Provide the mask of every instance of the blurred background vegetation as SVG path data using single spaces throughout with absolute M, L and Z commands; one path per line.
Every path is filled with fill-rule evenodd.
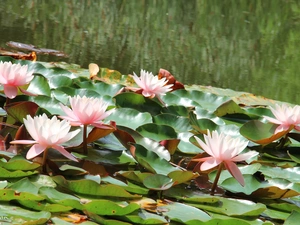
M 118 70 L 123 74 L 134 73 L 139 73 L 140 69 L 145 69 L 156 74 L 160 68 L 167 69 L 180 81 L 186 84 L 199 84 L 250 92 L 270 98 L 299 104 L 300 92 L 299 83 L 300 2 L 296 0 L 234 0 L 230 1 L 216 0 L 74 0 L 64 1 L 30 0 L 23 1 L 15 0 L 2 0 L 0 6 L 0 47 L 6 47 L 6 42 L 15 41 L 35 45 L 42 48 L 51 48 L 63 51 L 68 54 L 70 58 L 61 58 L 50 56 L 38 56 L 38 60 L 45 61 L 64 61 L 78 64 L 85 68 L 92 62 L 96 63 L 100 66 Z

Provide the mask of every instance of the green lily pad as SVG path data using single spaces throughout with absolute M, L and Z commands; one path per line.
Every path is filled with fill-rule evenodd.
M 136 127 L 136 131 L 140 133 L 143 136 L 152 139 L 156 141 L 168 140 L 173 139 L 177 139 L 178 137 L 176 132 L 173 127 L 166 125 L 159 125 L 151 123 L 147 124 L 145 124 L 137 128 Z
M 142 113 L 134 109 L 128 108 L 117 108 L 117 109 L 113 111 L 113 113 L 106 119 L 113 121 L 115 121 L 118 126 L 123 126 L 128 127 L 134 130 L 138 127 L 147 123 L 152 123 L 152 119 L 151 114 L 150 114 L 147 112 Z
M 171 188 L 174 183 L 172 179 L 167 176 L 160 174 L 152 174 L 154 175 L 150 175 L 143 180 L 143 184 L 148 188 L 154 190 L 165 190 Z
M 157 154 L 153 152 L 148 150 L 142 146 L 138 144 L 135 144 L 136 149 L 135 150 L 135 157 L 138 162 L 144 167 L 151 172 L 159 174 L 166 175 L 174 171 L 179 170 L 178 168 L 174 167 L 166 160 L 164 158 L 160 158 Z
M 189 204 L 194 206 L 203 210 L 209 211 L 220 214 L 230 216 L 257 216 L 259 215 L 266 210 L 266 206 L 264 204 L 260 203 L 255 203 L 251 201 L 248 200 L 238 199 L 229 198 L 217 197 L 218 201 L 210 204 L 207 203 L 205 204 L 202 203 L 196 204 L 194 200 L 193 203 L 189 203 Z M 189 200 L 187 197 L 186 201 L 189 202 Z
M 73 192 L 79 194 L 94 196 L 101 196 L 114 197 L 135 198 L 139 198 L 139 196 L 137 195 L 133 195 L 124 190 L 122 187 L 116 185 L 110 184 L 104 185 L 100 185 L 96 182 L 92 180 L 85 179 L 79 180 L 73 180 L 67 181 L 64 177 L 60 176 L 56 176 L 52 178 L 56 183 L 63 187 L 68 189 Z
M 40 167 L 40 164 L 29 161 L 23 158 L 22 156 L 18 155 L 14 157 L 7 162 L 0 161 L 0 167 L 11 171 L 15 171 L 19 170 L 26 171 L 34 170 Z
M 28 92 L 38 95 L 41 95 L 50 96 L 50 87 L 48 81 L 44 76 L 36 75 L 35 75 L 33 80 L 30 83 L 27 89 Z
M 122 93 L 117 95 L 114 97 L 116 101 L 116 106 L 119 107 L 126 108 L 130 108 L 135 109 L 141 112 L 147 112 L 151 114 L 151 115 L 155 115 L 159 114 L 162 108 L 158 103 L 151 99 L 147 98 L 146 99 L 143 95 L 130 92 L 125 92 L 127 93 Z
M 97 215 L 119 216 L 126 215 L 131 213 L 139 209 L 140 207 L 139 205 L 135 203 L 125 204 L 126 203 L 120 204 L 116 203 L 112 201 L 106 200 L 94 200 L 84 205 L 84 209 L 92 213 L 99 214 Z
M 240 128 L 240 132 L 243 136 L 256 143 L 264 145 L 272 142 L 278 139 L 288 133 L 290 131 L 283 131 L 276 134 L 274 134 L 275 130 L 276 129 L 278 125 L 273 124 L 269 123 L 263 123 L 257 120 L 253 120 L 246 123 Z
M 163 210 L 163 215 L 167 216 L 173 221 L 179 222 L 185 224 L 193 224 L 191 225 L 202 224 L 199 222 L 205 222 L 210 220 L 211 218 L 207 213 L 203 211 L 192 206 L 176 202 L 169 202 L 171 203 L 158 207 Z
M 189 119 L 186 117 L 179 116 L 168 113 L 164 113 L 158 115 L 153 118 L 155 124 L 160 125 L 165 125 L 170 126 L 178 133 L 182 132 L 186 132 L 192 130 L 192 128 L 190 124 Z
M 38 173 L 38 171 L 23 171 L 19 170 L 11 171 L 7 170 L 4 168 L 0 167 L 0 178 L 4 179 L 13 178 L 21 178 L 33 175 Z
M 17 206 L 8 205 L 4 204 L 0 204 L 0 209 L 1 215 L 5 216 L 11 224 L 44 224 L 49 220 L 51 216 L 51 212 L 42 211 L 38 212 L 27 210 Z

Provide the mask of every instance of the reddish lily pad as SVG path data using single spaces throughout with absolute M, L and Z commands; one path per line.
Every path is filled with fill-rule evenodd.
M 28 101 L 23 101 L 21 102 L 17 102 L 6 105 L 5 110 L 7 111 L 8 115 L 12 117 L 17 121 L 23 123 L 23 119 L 28 115 L 33 116 L 31 117 L 35 116 L 36 112 L 37 111 L 39 107 L 36 103 Z

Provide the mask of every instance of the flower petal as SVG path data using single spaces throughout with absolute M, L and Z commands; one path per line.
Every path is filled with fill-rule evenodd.
M 207 160 L 202 163 L 200 167 L 200 170 L 203 171 L 211 169 L 219 165 L 222 161 L 219 160 L 213 157 L 207 157 Z
M 74 161 L 78 162 L 78 160 L 70 153 L 64 148 L 63 147 L 58 145 L 54 145 L 53 147 L 52 145 L 52 148 L 57 150 L 58 151 L 63 155 L 68 158 Z
M 245 183 L 244 178 L 241 172 L 235 163 L 230 161 L 224 161 L 224 164 L 226 168 L 235 179 L 243 186 L 245 186 Z
M 15 98 L 17 96 L 18 90 L 16 86 L 6 85 L 4 85 L 4 92 L 7 97 L 11 99 Z
M 13 140 L 15 141 L 11 141 L 10 144 L 33 144 L 38 143 L 34 140 Z
M 254 151 L 249 151 L 249 152 L 241 154 L 232 158 L 231 161 L 238 162 L 240 161 L 244 161 L 252 158 L 258 155 L 258 152 Z
M 34 144 L 29 150 L 27 153 L 26 157 L 27 159 L 31 159 L 41 154 L 47 147 L 39 144 Z

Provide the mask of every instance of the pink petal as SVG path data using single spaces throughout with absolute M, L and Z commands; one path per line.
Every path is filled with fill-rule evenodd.
M 282 124 L 276 128 L 275 133 L 276 134 L 280 132 L 285 131 L 290 129 L 291 125 L 287 124 Z
M 244 161 L 250 159 L 255 156 L 258 155 L 258 152 L 253 151 L 249 151 L 249 152 L 241 154 L 232 158 L 231 161 L 237 162 L 242 161 Z
M 11 99 L 15 98 L 17 96 L 18 90 L 16 86 L 6 85 L 4 85 L 4 92 L 7 97 Z
M 270 122 L 276 124 L 281 124 L 282 122 L 274 118 L 267 116 L 262 116 Z
M 234 163 L 230 161 L 224 161 L 225 166 L 226 168 L 235 179 L 243 186 L 245 186 L 245 183 L 244 178 L 241 172 L 235 163 Z
M 29 150 L 27 153 L 26 157 L 27 159 L 31 159 L 41 154 L 47 147 L 39 144 L 34 144 Z
M 298 131 L 300 131 L 300 125 L 297 125 L 296 127 L 295 125 L 295 129 Z
M 31 96 L 36 96 L 38 95 L 30 92 L 29 92 L 26 90 L 19 88 L 20 91 L 26 95 Z
M 61 108 L 65 113 L 68 116 L 59 116 L 60 118 L 65 119 L 71 121 L 77 121 L 79 120 L 77 116 L 75 114 L 69 107 L 65 106 L 62 104 L 60 104 Z
M 57 145 L 55 145 L 51 147 L 55 149 L 58 151 L 63 155 L 68 158 L 74 161 L 78 162 L 78 160 L 71 154 L 61 146 Z
M 221 163 L 222 161 L 212 157 L 207 157 L 207 160 L 203 162 L 200 168 L 201 171 L 203 171 L 211 169 L 215 167 Z
M 36 144 L 37 142 L 33 140 L 15 140 L 10 142 L 12 144 Z
M 100 122 L 101 123 L 92 123 L 91 125 L 98 128 L 105 129 L 111 129 L 111 127 L 109 125 L 105 124 L 104 124 Z
M 199 138 L 195 136 L 195 138 L 198 143 L 204 151 L 208 153 L 209 155 L 213 156 L 214 155 L 210 148 Z

